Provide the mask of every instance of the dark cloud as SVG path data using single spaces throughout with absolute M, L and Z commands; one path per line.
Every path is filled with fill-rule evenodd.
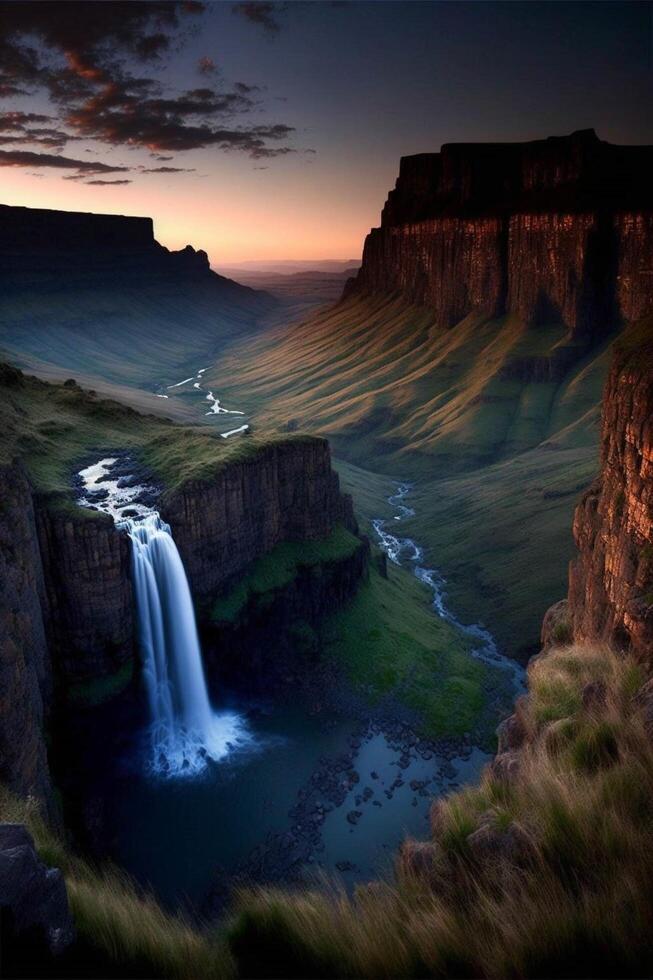
M 10 130 L 17 129 L 23 130 L 28 124 L 51 122 L 52 116 L 28 112 L 15 111 L 11 111 L 0 114 L 0 131 Z
M 45 90 L 58 110 L 57 118 L 17 118 L 14 125 L 5 129 L 12 143 L 40 143 L 49 148 L 61 147 L 71 139 L 90 139 L 131 149 L 148 148 L 154 155 L 162 151 L 177 152 L 208 147 L 245 153 L 256 159 L 294 152 L 286 143 L 294 128 L 281 124 L 264 126 L 232 121 L 260 109 L 255 96 L 259 89 L 240 81 L 230 90 L 207 85 L 169 96 L 155 78 L 136 70 L 138 64 L 154 63 L 173 50 L 205 6 L 196 2 L 169 0 L 107 0 L 101 3 L 60 0 L 56 3 L 38 2 L 0 2 L 0 95 Z M 265 26 L 274 4 L 254 4 L 258 13 L 242 12 Z M 202 58 L 199 67 L 206 77 L 215 74 L 215 66 L 211 58 Z M 49 121 L 49 126 L 34 126 Z
M 218 69 L 213 60 L 213 59 L 207 56 L 203 56 L 198 61 L 198 69 L 201 75 L 214 75 L 218 73 Z
M 195 172 L 195 168 L 181 168 L 165 166 L 153 168 L 139 168 L 141 173 L 162 173 L 166 174 Z
M 236 82 L 234 86 L 236 92 L 242 95 L 251 95 L 262 91 L 261 87 L 257 85 L 249 85 L 245 83 L 241 82 Z
M 43 167 L 61 169 L 74 169 L 78 172 L 77 176 L 82 176 L 88 174 L 100 174 L 126 172 L 130 169 L 123 166 L 117 166 L 86 160 L 78 160 L 60 155 L 21 150 L 0 150 L 0 167 Z
M 69 140 L 77 138 L 67 133 L 53 127 L 34 126 L 33 123 L 49 122 L 53 120 L 51 116 L 36 113 L 15 111 L 0 113 L 0 144 L 40 144 L 52 148 L 64 146 Z
M 125 185 L 130 184 L 133 182 L 129 179 L 109 180 L 95 179 L 85 181 L 86 185 L 101 186 L 108 186 Z
M 249 22 L 261 27 L 269 34 L 278 33 L 281 26 L 277 16 L 288 8 L 288 4 L 284 2 L 267 2 L 267 0 L 246 0 L 246 2 L 239 2 L 232 5 L 232 12 L 241 16 Z

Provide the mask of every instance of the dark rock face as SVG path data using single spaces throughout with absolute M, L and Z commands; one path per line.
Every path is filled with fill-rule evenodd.
M 576 342 L 586 344 L 623 321 L 635 320 L 653 307 L 653 191 L 647 175 L 653 165 L 653 147 L 617 147 L 601 141 L 591 129 L 564 137 L 519 144 L 454 144 L 442 146 L 441 153 L 402 158 L 399 177 L 383 210 L 381 227 L 371 231 L 365 243 L 362 268 L 344 291 L 397 292 L 411 302 L 433 306 L 437 324 L 448 328 L 473 311 L 491 317 L 514 311 L 531 323 L 562 322 L 570 328 Z
M 32 839 L 26 828 L 20 824 L 0 824 L 0 919 L 2 930 L 2 966 L 4 970 L 15 957 L 17 963 L 25 954 L 31 958 L 41 949 L 43 953 L 57 956 L 64 952 L 74 940 L 75 931 L 68 903 L 65 882 L 59 870 L 48 868 L 40 862 Z
M 208 281 L 228 287 L 231 291 L 254 296 L 254 292 L 212 272 L 206 252 L 188 246 L 173 253 L 155 241 L 152 218 L 69 212 L 0 205 L 0 278 L 3 288 L 22 288 L 26 286 L 55 285 L 66 288 L 110 281 L 124 282 L 133 279 L 143 282 L 154 280 Z
M 198 597 L 214 595 L 227 583 L 236 578 L 253 560 L 269 551 L 282 541 L 316 540 L 328 536 L 338 523 L 356 532 L 356 526 L 350 497 L 341 493 L 337 474 L 331 469 L 329 446 L 325 439 L 306 437 L 271 445 L 241 463 L 232 463 L 209 481 L 188 481 L 176 492 L 163 499 L 161 507 L 162 516 L 170 525 L 187 573 L 193 594 Z
M 569 613 L 575 640 L 598 639 L 607 640 L 650 658 L 653 647 L 653 337 L 649 336 L 643 347 L 617 349 L 604 394 L 600 477 L 584 496 L 575 513 L 574 534 L 580 555 L 570 566 Z
M 32 794 L 46 802 L 50 796 L 48 763 L 43 730 L 45 711 L 51 689 L 51 668 L 42 609 L 44 586 L 35 515 L 29 484 L 23 471 L 18 466 L 0 466 L 0 782 L 19 795 Z
M 113 673 L 134 655 L 134 627 L 131 579 L 131 553 L 127 536 L 117 531 L 110 517 L 99 513 L 90 516 L 82 512 L 49 510 L 42 506 L 39 510 L 39 535 L 44 562 L 50 641 L 54 663 L 58 672 L 70 682 Z
M 268 695 L 272 687 L 287 688 L 289 683 L 298 680 L 307 669 L 316 677 L 321 646 L 317 628 L 325 616 L 343 607 L 355 594 L 368 569 L 369 541 L 361 537 L 358 547 L 348 556 L 301 569 L 292 581 L 265 594 L 263 598 L 251 596 L 234 622 L 211 622 L 203 625 L 203 647 L 211 683 L 219 686 L 225 681 L 261 695 Z

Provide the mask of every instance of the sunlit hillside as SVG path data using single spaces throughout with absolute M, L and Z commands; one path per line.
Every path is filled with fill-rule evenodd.
M 394 297 L 355 297 L 297 323 L 262 333 L 244 345 L 234 342 L 206 377 L 227 397 L 246 406 L 255 427 L 318 431 L 330 437 L 344 477 L 364 517 L 378 513 L 379 501 L 366 501 L 367 470 L 414 482 L 415 516 L 408 527 L 429 549 L 429 559 L 446 571 L 451 598 L 462 616 L 473 622 L 482 608 L 488 624 L 508 649 L 525 655 L 536 645 L 542 610 L 565 591 L 567 561 L 571 554 L 571 516 L 579 493 L 591 480 L 595 470 L 600 395 L 609 357 L 610 339 L 588 353 L 572 348 L 563 325 L 529 327 L 514 316 L 488 322 L 472 315 L 450 330 L 435 328 L 429 308 L 407 306 Z M 568 370 L 555 366 L 564 356 L 577 359 Z

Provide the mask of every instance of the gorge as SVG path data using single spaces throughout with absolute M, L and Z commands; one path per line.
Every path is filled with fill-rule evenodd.
M 0 212 L 0 249 L 8 258 L 2 341 L 9 362 L 0 366 L 0 575 L 0 816 L 29 826 L 44 860 L 52 853 L 64 872 L 81 931 L 84 909 L 112 908 L 93 862 L 112 861 L 132 878 L 112 886 L 124 902 L 226 960 L 214 976 L 563 976 L 574 929 L 592 967 L 599 961 L 614 879 L 623 909 L 644 903 L 649 811 L 652 609 L 651 333 L 653 228 L 649 147 L 615 147 L 585 131 L 525 144 L 445 145 L 440 153 L 408 157 L 340 302 L 292 318 L 280 300 L 215 276 L 202 252 L 170 253 L 155 242 L 150 219 L 9 209 Z M 638 917 L 619 914 L 610 928 L 610 966 L 630 976 Z M 98 955 L 105 966 L 121 959 L 101 938 Z M 199 970 L 192 956 L 180 975 Z

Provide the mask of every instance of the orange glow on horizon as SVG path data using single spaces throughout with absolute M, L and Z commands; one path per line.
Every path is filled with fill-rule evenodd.
M 266 179 L 247 170 L 232 182 L 230 174 L 218 181 L 213 176 L 200 183 L 200 179 L 143 178 L 136 173 L 133 184 L 97 187 L 74 181 L 65 181 L 60 174 L 35 177 L 18 168 L 4 170 L 7 177 L 0 203 L 39 208 L 153 217 L 156 240 L 170 249 L 179 249 L 189 244 L 208 253 L 212 266 L 219 267 L 243 261 L 297 259 L 352 259 L 360 256 L 365 235 L 378 216 L 378 201 L 373 212 L 366 216 L 360 207 L 335 210 L 333 196 L 319 193 L 314 182 L 283 173 Z

